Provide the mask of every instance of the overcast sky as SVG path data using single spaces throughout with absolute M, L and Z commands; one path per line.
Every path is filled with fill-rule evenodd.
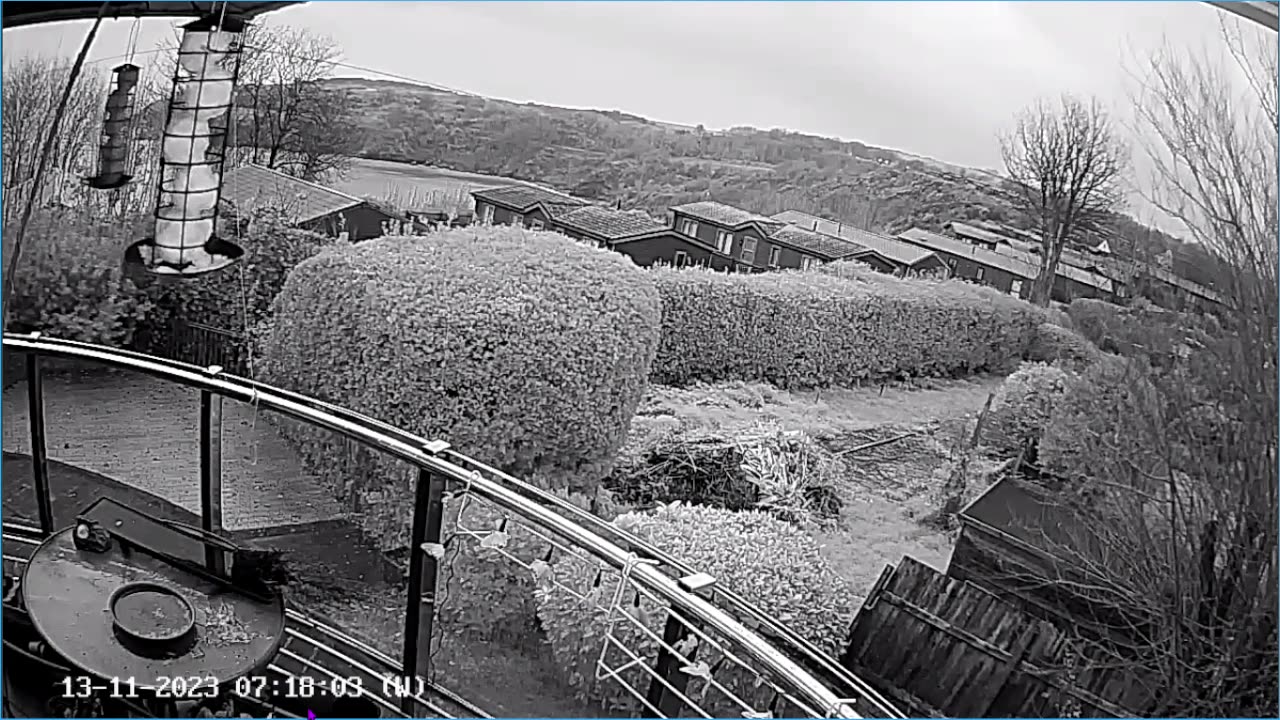
M 1222 54 L 1218 10 L 1199 2 L 614 2 L 602 3 L 484 2 L 311 2 L 270 14 L 268 22 L 301 26 L 338 40 L 347 63 L 487 96 L 575 107 L 616 109 L 660 120 L 718 128 L 740 125 L 783 128 L 855 140 L 976 167 L 995 168 L 1000 165 L 996 133 L 1010 124 L 1012 114 L 1038 97 L 1066 92 L 1097 96 L 1127 119 L 1131 79 L 1126 70 L 1165 41 L 1177 48 Z M 4 59 L 30 53 L 74 55 L 89 23 L 62 23 L 4 31 Z M 128 52 L 132 20 L 120 20 L 103 27 L 92 58 L 110 58 Z M 139 23 L 137 50 L 150 50 L 172 23 L 153 19 Z M 372 75 L 340 67 L 340 75 Z

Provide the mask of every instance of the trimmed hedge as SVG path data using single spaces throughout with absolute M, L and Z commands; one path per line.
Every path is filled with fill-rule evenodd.
M 396 237 L 326 250 L 295 267 L 277 301 L 272 332 L 264 344 L 264 372 L 266 381 L 353 409 L 426 437 L 445 439 L 460 451 L 542 486 L 592 494 L 611 465 L 643 393 L 658 338 L 659 302 L 649 278 L 624 256 L 575 243 L 559 235 L 505 228 L 445 231 L 420 237 Z M 404 545 L 408 516 L 403 485 L 367 472 L 336 478 L 339 497 L 366 517 L 369 526 L 388 548 Z M 309 462 L 322 471 L 339 448 L 325 448 Z
M 670 385 L 736 380 L 769 382 L 784 388 L 821 387 L 900 377 L 953 376 L 1004 369 L 1027 354 L 1043 316 L 1034 306 L 986 288 L 960 282 L 914 279 L 842 277 L 834 272 L 778 272 L 750 275 L 730 275 L 698 269 L 651 268 L 663 301 L 663 332 L 652 379 Z
M 480 228 L 385 239 L 325 250 L 294 268 L 276 302 L 272 330 L 264 342 L 262 373 L 268 382 L 355 410 L 425 437 L 446 440 L 463 453 L 539 485 L 591 504 L 622 443 L 643 393 L 658 341 L 660 302 L 649 277 L 624 256 L 574 242 L 559 235 L 508 228 Z M 415 474 L 408 466 L 343 441 L 328 432 L 283 421 L 283 433 L 298 450 L 305 468 L 323 479 L 386 551 L 407 546 Z M 464 629 L 525 637 L 534 620 L 528 572 L 502 556 L 467 547 L 450 563 L 456 598 L 441 611 Z M 544 550 L 532 539 L 524 544 L 515 532 L 509 550 L 526 561 Z M 499 519 L 473 502 L 468 527 L 492 527 Z M 468 615 L 461 603 L 485 610 Z
M 801 529 L 761 511 L 740 512 L 673 503 L 645 513 L 628 513 L 616 519 L 615 523 L 716 578 L 718 586 L 728 588 L 832 655 L 838 652 L 858 603 L 850 588 L 829 567 L 815 541 Z M 555 662 L 579 699 L 598 703 L 607 711 L 638 711 L 639 703 L 616 679 L 597 679 L 596 664 L 609 629 L 620 642 L 651 663 L 659 651 L 658 643 L 629 621 L 612 622 L 596 605 L 607 607 L 617 588 L 618 576 L 609 572 L 599 587 L 593 587 L 598 567 L 577 555 L 555 559 L 546 573 L 587 599 L 580 599 L 544 579 L 537 594 L 538 613 L 551 646 Z M 755 676 L 731 661 L 723 663 L 715 672 L 715 680 L 759 709 L 768 706 L 771 690 L 755 687 Z M 627 592 L 620 611 L 629 613 L 660 638 L 666 613 L 645 597 L 636 606 L 633 593 Z M 714 717 L 740 717 L 741 708 L 712 687 L 700 705 Z M 633 687 L 646 687 L 649 675 L 636 667 L 619 674 Z M 720 656 L 712 647 L 700 648 L 695 660 L 716 668 Z M 695 676 L 688 684 L 689 697 L 699 698 L 708 682 Z M 616 648 L 608 657 L 614 666 L 621 664 Z

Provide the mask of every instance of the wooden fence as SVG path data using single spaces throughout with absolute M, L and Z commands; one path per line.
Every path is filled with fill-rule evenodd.
M 840 662 L 896 701 L 912 716 L 957 717 L 1132 717 L 1139 714 L 1128 708 L 1147 707 L 1147 698 L 1130 671 L 1093 662 L 1090 653 L 1050 623 L 1031 616 L 980 587 L 947 576 L 909 557 L 896 566 L 887 566 L 852 624 L 849 645 Z

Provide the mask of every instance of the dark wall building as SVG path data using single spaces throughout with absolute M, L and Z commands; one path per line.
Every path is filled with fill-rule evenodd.
M 950 270 L 935 253 L 898 239 L 799 211 L 789 210 L 773 215 L 772 219 L 810 231 L 841 239 L 861 248 L 857 253 L 839 258 L 859 261 L 878 271 L 901 276 L 916 274 L 947 274 Z
M 636 211 L 625 211 L 594 205 L 587 205 L 563 214 L 552 222 L 550 227 L 570 237 L 620 252 L 628 256 L 638 265 L 645 267 L 657 264 L 667 264 L 679 267 L 696 265 L 718 270 L 737 271 L 750 270 L 749 266 L 735 260 L 696 238 L 684 235 L 643 213 Z
M 476 190 L 471 193 L 475 201 L 475 220 L 481 224 L 504 225 L 516 225 L 535 230 L 547 228 L 555 217 L 590 204 L 584 200 L 530 185 L 513 185 L 501 187 Z
M 684 235 L 694 237 L 721 252 L 757 269 L 801 269 L 842 257 L 862 249 L 845 241 L 791 226 L 784 222 L 712 201 L 700 201 L 670 208 L 667 224 Z

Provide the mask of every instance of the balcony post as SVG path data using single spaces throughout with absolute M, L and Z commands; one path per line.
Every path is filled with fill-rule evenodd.
M 51 492 L 49 480 L 47 449 L 47 434 L 42 372 L 39 353 L 31 352 L 25 356 L 27 381 L 29 428 L 33 479 L 39 523 L 42 533 L 48 535 L 54 531 L 54 521 L 51 504 Z M 31 340 L 39 339 L 39 333 L 32 333 Z

